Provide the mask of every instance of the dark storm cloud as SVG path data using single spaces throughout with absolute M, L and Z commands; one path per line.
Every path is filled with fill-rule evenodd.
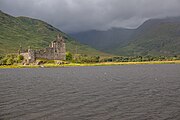
M 97 29 L 101 30 L 108 29 L 112 27 L 125 27 L 132 28 L 136 27 L 146 20 L 150 18 L 155 18 L 171 16 L 180 16 L 180 0 L 0 0 L 0 9 L 6 12 L 16 16 L 27 16 L 35 18 L 41 19 L 51 24 L 64 31 L 69 32 L 75 32 L 93 29 Z

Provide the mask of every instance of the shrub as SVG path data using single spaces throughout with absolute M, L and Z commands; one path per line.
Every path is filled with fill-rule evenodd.
M 10 65 L 14 64 L 14 62 L 13 58 L 8 58 L 6 62 L 6 65 Z
M 71 53 L 70 52 L 66 52 L 66 60 L 68 61 L 72 61 L 72 57 L 73 58 Z
M 20 63 L 23 61 L 24 57 L 22 55 L 18 55 L 17 58 L 17 62 Z

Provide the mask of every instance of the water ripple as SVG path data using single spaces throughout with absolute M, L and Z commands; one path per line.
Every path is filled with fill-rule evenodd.
M 77 67 L 57 68 L 25 69 L 0 69 L 0 120 L 170 120 L 176 120 L 180 119 L 180 65 L 123 65 L 125 66 L 99 67 Z

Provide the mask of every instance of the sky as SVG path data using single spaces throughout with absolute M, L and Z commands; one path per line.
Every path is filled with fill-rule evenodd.
M 145 20 L 153 18 L 158 18 L 176 16 L 180 16 L 180 0 L 0 0 L 0 10 L 14 16 L 26 16 L 34 18 L 43 20 L 61 30 L 65 32 L 70 33 L 85 31 L 90 30 L 106 30 L 115 27 L 132 28 L 136 28 L 144 22 Z

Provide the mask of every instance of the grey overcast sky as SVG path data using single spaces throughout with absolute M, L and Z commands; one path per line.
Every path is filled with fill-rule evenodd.
M 65 32 L 76 32 L 90 30 L 92 29 L 103 30 L 109 29 L 113 27 L 118 27 L 135 28 L 141 24 L 146 20 L 152 18 L 157 18 L 175 16 L 180 16 L 180 0 L 0 0 L 0 9 L 5 12 L 14 16 L 26 16 L 35 18 L 40 19 L 49 23 L 56 27 Z

